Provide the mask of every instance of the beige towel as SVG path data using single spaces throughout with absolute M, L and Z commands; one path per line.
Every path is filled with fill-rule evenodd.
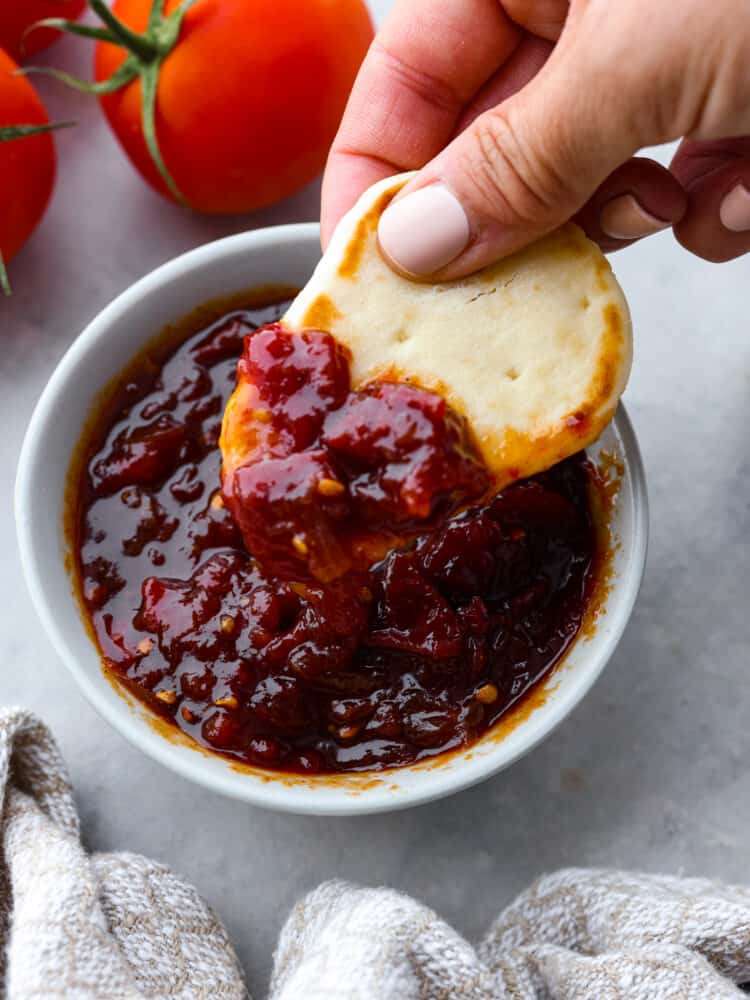
M 174 876 L 166 867 L 130 853 L 87 855 L 80 843 L 78 819 L 65 765 L 47 728 L 30 713 L 20 710 L 0 711 L 0 793 L 3 799 L 2 854 L 0 861 L 0 953 L 4 960 L 5 995 L 11 1000 L 121 998 L 244 998 L 246 994 L 235 954 L 220 922 L 191 887 Z
M 568 870 L 540 879 L 500 915 L 477 950 L 426 907 L 390 889 L 359 889 L 342 883 L 325 883 L 296 907 L 281 934 L 271 988 L 271 1000 L 625 1000 L 727 1000 L 746 996 L 734 984 L 750 980 L 750 890 L 703 881 L 602 871 Z M 29 712 L 10 710 L 0 713 L 0 794 L 3 804 L 0 868 L 0 954 L 8 1000 L 122 998 L 243 998 L 247 996 L 234 951 L 219 921 L 193 890 L 163 866 L 133 854 L 87 855 L 80 843 L 77 816 L 64 763 L 46 727 Z

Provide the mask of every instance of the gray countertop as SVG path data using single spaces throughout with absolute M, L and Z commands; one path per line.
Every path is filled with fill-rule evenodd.
M 44 80 L 40 85 L 52 117 L 76 117 L 79 127 L 59 135 L 59 178 L 54 200 L 40 229 L 11 266 L 14 297 L 0 304 L 1 436 L 0 528 L 4 555 L 0 569 L 5 650 L 0 678 L 0 704 L 21 704 L 38 712 L 53 728 L 72 772 L 87 845 L 93 850 L 133 850 L 164 861 L 195 884 L 225 920 L 257 997 L 265 991 L 276 933 L 295 899 L 322 880 L 333 877 L 399 887 L 423 899 L 471 938 L 480 936 L 498 909 L 539 873 L 563 865 L 603 865 L 704 875 L 739 881 L 747 879 L 750 823 L 750 599 L 750 334 L 748 319 L 749 259 L 717 267 L 690 257 L 666 234 L 622 253 L 613 262 L 633 308 L 637 357 L 626 399 L 643 448 L 651 495 L 651 550 L 641 597 L 620 648 L 591 694 L 546 742 L 505 773 L 455 797 L 406 812 L 358 819 L 318 819 L 272 814 L 212 795 L 159 767 L 113 732 L 80 695 L 40 628 L 21 578 L 12 522 L 12 477 L 23 432 L 36 398 L 61 354 L 89 319 L 116 294 L 158 263 L 204 241 L 249 227 L 317 217 L 317 187 L 272 210 L 232 220 L 194 217 L 152 195 L 123 158 L 94 103 Z M 87 73 L 86 45 L 65 39 L 51 52 L 58 65 Z

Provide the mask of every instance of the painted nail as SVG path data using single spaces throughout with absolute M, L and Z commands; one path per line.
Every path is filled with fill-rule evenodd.
M 738 234 L 750 230 L 750 190 L 742 183 L 738 183 L 725 195 L 721 203 L 719 213 L 721 222 L 725 229 Z
M 470 226 L 466 215 L 458 199 L 442 184 L 433 184 L 418 190 L 391 204 L 382 215 L 378 229 L 380 247 L 384 255 L 397 270 L 416 276 L 425 276 L 435 273 L 455 259 L 467 246 L 470 236 Z
M 630 240 L 640 238 L 660 231 L 669 227 L 672 223 L 658 218 L 647 211 L 632 194 L 625 194 L 614 198 L 604 205 L 600 214 L 600 224 L 603 232 L 612 238 L 620 240 Z

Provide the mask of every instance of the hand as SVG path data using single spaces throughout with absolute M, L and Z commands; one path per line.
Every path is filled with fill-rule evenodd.
M 672 225 L 679 241 L 692 252 L 711 261 L 729 260 L 750 250 L 750 8 L 747 0 L 512 0 L 400 0 L 373 44 L 359 74 L 327 165 L 323 193 L 323 237 L 326 242 L 339 218 L 371 183 L 402 170 L 420 170 L 383 215 L 379 232 L 383 250 L 397 269 L 414 276 L 457 277 L 510 253 L 572 218 L 608 251 Z M 643 146 L 684 137 L 669 170 L 634 154 Z

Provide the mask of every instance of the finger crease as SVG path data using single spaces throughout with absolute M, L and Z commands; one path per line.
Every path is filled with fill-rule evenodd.
M 408 169 L 415 169 L 415 167 L 404 163 L 388 159 L 381 156 L 377 156 L 362 149 L 356 149 L 345 146 L 338 146 L 332 151 L 332 155 L 338 156 L 355 157 L 366 160 L 398 173 Z
M 447 82 L 412 65 L 376 40 L 372 45 L 378 55 L 384 60 L 386 71 L 392 75 L 397 83 L 405 87 L 427 103 L 443 112 L 454 114 L 462 108 L 467 98 Z

